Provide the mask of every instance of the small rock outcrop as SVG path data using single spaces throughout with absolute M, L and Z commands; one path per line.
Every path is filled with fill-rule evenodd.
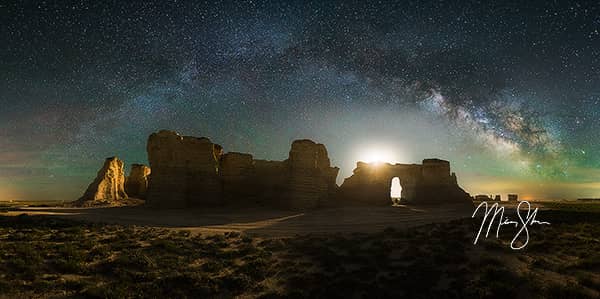
M 200 138 L 188 136 L 181 136 L 175 132 L 164 130 L 157 133 L 151 134 L 148 140 L 147 149 L 150 167 L 152 171 L 149 177 L 149 184 L 146 199 L 146 203 L 150 206 L 179 207 L 199 206 L 210 205 L 220 203 L 221 189 L 221 182 L 218 176 L 219 160 L 222 153 L 222 146 L 212 143 L 210 139 L 204 137 Z
M 473 200 L 478 201 L 492 201 L 492 199 L 490 195 L 484 195 L 478 194 L 480 195 L 475 195 L 473 198 Z
M 73 203 L 78 206 L 90 206 L 104 204 L 118 204 L 128 198 L 124 188 L 125 177 L 124 174 L 124 163 L 116 157 L 111 157 L 106 159 L 103 166 L 99 171 L 95 179 L 88 187 L 83 196 Z
M 148 185 L 148 178 L 152 170 L 148 166 L 141 164 L 132 164 L 129 176 L 126 177 L 125 182 L 125 191 L 129 197 L 141 199 L 145 199 Z

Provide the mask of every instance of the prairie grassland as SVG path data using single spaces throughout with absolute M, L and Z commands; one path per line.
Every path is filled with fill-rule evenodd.
M 480 219 L 465 219 L 404 229 L 389 228 L 377 233 L 311 234 L 288 237 L 259 237 L 236 232 L 206 235 L 164 228 L 87 223 L 48 216 L 0 216 L 0 297 L 14 298 L 31 297 L 58 298 L 206 298 L 216 297 L 275 298 L 283 297 L 306 298 L 380 298 L 384 297 L 435 298 L 527 297 L 532 298 L 594 298 L 600 296 L 600 213 L 561 207 L 538 212 L 539 220 L 550 221 L 551 226 L 531 226 L 529 245 L 523 250 L 515 251 L 508 248 L 515 231 L 503 230 L 499 238 L 484 239 L 473 246 L 474 233 L 479 229 Z

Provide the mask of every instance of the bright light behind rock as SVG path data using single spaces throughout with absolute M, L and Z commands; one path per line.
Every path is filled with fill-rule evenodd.
M 371 148 L 367 150 L 360 154 L 358 161 L 361 161 L 369 163 L 397 163 L 399 160 L 398 153 L 388 148 L 380 147 L 375 148 Z

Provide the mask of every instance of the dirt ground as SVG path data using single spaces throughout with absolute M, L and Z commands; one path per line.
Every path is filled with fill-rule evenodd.
M 599 205 L 595 203 L 553 202 L 540 204 L 539 220 L 548 221 L 551 225 L 531 227 L 528 247 L 518 251 L 509 248 L 517 228 L 508 226 L 497 237 L 484 238 L 474 245 L 473 240 L 480 219 L 470 219 L 474 208 L 452 206 L 346 207 L 298 212 L 243 207 L 194 210 L 156 210 L 143 207 L 90 208 L 27 207 L 22 202 L 0 208 L 0 298 L 337 298 L 373 297 L 382 298 L 596 298 L 600 295 Z M 515 203 L 503 203 L 513 216 Z
M 16 216 L 21 214 L 36 215 L 52 215 L 58 217 L 95 222 L 172 228 L 189 230 L 193 232 L 208 233 L 212 232 L 237 231 L 250 234 L 270 236 L 292 236 L 297 234 L 320 233 L 329 233 L 378 232 L 388 227 L 397 228 L 405 228 L 424 224 L 445 222 L 455 219 L 470 217 L 473 210 L 451 205 L 437 206 L 413 207 L 409 206 L 385 207 L 346 207 L 322 209 L 302 212 L 279 210 L 270 210 L 263 208 L 224 208 L 202 209 L 167 209 L 159 210 L 146 208 L 142 206 L 134 207 L 80 208 L 45 207 L 25 207 L 3 213 L 3 215 Z

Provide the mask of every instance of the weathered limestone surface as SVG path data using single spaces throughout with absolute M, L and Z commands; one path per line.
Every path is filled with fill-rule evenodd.
M 213 143 L 206 137 L 199 138 L 187 136 L 181 136 L 175 132 L 164 130 L 150 135 L 147 145 L 148 158 L 152 171 L 150 175 L 146 201 L 149 206 L 176 207 L 183 207 L 213 205 L 221 203 L 220 197 L 221 193 L 221 183 L 218 176 L 219 160 L 222 153 L 222 146 Z
M 293 141 L 287 162 L 290 170 L 289 187 L 289 205 L 293 208 L 313 208 L 325 202 L 335 190 L 335 181 L 339 168 L 331 167 L 327 151 L 323 144 L 318 144 L 310 140 L 302 140 Z
M 161 131 L 151 135 L 148 140 L 147 150 L 151 169 L 146 203 L 151 206 L 170 207 L 201 207 L 215 204 L 252 205 L 257 204 L 302 209 L 315 207 L 331 198 L 337 187 L 335 182 L 339 168 L 331 167 L 325 146 L 309 140 L 296 140 L 292 144 L 288 160 L 282 161 L 253 160 L 253 155 L 235 152 L 223 153 L 222 147 L 213 143 L 207 138 L 183 137 L 172 131 Z
M 254 162 L 252 155 L 248 154 L 233 152 L 225 153 L 221 158 L 219 175 L 222 183 L 224 202 L 243 204 L 247 202 L 255 201 L 257 194 L 256 185 L 254 182 L 255 175 Z
M 336 180 L 339 169 L 332 166 L 325 146 L 310 140 L 296 140 L 292 143 L 288 158 L 283 161 L 255 160 L 251 154 L 232 152 L 223 154 L 223 148 L 209 139 L 183 136 L 171 131 L 162 131 L 150 135 L 147 148 L 151 171 L 148 182 L 146 201 L 149 206 L 170 207 L 202 207 L 218 204 L 243 205 L 264 205 L 297 209 L 305 209 L 323 206 L 354 204 L 379 205 L 391 205 L 389 194 L 392 177 L 399 177 L 402 188 L 402 201 L 411 204 L 472 203 L 469 194 L 458 186 L 455 174 L 450 172 L 450 162 L 437 159 L 425 159 L 422 164 L 371 164 L 359 162 L 352 176 L 346 179 L 341 187 L 337 187 Z
M 242 179 L 250 175 L 253 170 L 253 159 L 252 155 L 243 153 L 230 152 L 225 154 L 221 157 L 220 166 L 221 166 L 220 175 L 222 179 L 234 181 Z
M 252 183 L 255 187 L 254 191 L 255 197 L 261 204 L 272 206 L 285 206 L 285 200 L 289 179 L 289 169 L 286 161 L 254 160 L 254 169 Z
M 353 175 L 346 179 L 340 188 L 338 198 L 342 204 L 355 204 L 378 205 L 382 206 L 392 204 L 389 195 L 392 177 L 399 177 L 402 188 L 402 198 L 416 198 L 416 187 L 420 179 L 422 169 L 421 165 L 413 164 L 397 164 L 393 165 L 388 163 L 373 163 L 357 162 L 357 166 L 353 171 Z
M 255 205 L 284 206 L 284 202 L 283 198 L 286 196 L 289 179 L 289 169 L 285 161 L 254 160 L 252 155 L 232 152 L 224 154 L 221 160 L 220 176 L 223 188 L 223 199 L 225 203 L 236 205 Z
M 314 208 L 330 198 L 336 187 L 335 180 L 339 169 L 330 166 L 330 162 L 324 145 L 308 140 L 296 140 L 292 144 L 288 159 L 280 161 L 253 160 L 251 155 L 236 153 L 226 153 L 221 160 L 221 169 L 220 176 L 223 182 L 223 190 L 226 201 L 239 203 L 239 200 L 273 206 L 298 209 Z
M 463 203 L 467 205 L 472 205 L 471 196 L 459 187 L 454 173 L 450 173 L 450 165 L 448 161 L 436 159 L 425 159 L 422 164 L 406 164 L 370 163 L 358 162 L 352 176 L 346 179 L 339 190 L 338 202 L 345 204 L 390 205 L 389 192 L 392 178 L 399 177 L 402 188 L 402 202 L 410 204 L 426 204 Z
M 151 169 L 147 166 L 140 164 L 132 164 L 130 172 L 130 175 L 126 177 L 125 182 L 125 190 L 128 196 L 141 199 L 145 199 L 148 185 L 148 177 L 151 173 Z
M 124 163 L 116 157 L 110 157 L 105 160 L 103 167 L 99 170 L 97 175 L 93 182 L 88 187 L 83 196 L 73 203 L 79 206 L 87 206 L 99 204 L 112 204 L 127 199 L 127 195 L 124 189 L 124 183 L 125 179 L 124 172 Z
M 326 201 L 335 190 L 335 180 L 339 169 L 331 167 L 325 146 L 309 140 L 296 140 L 292 144 L 288 160 L 282 161 L 253 160 L 252 155 L 232 152 L 224 154 L 221 159 L 219 175 L 223 186 L 223 197 L 225 202 L 241 205 L 256 204 L 298 209 L 304 209 L 318 206 L 321 202 Z

